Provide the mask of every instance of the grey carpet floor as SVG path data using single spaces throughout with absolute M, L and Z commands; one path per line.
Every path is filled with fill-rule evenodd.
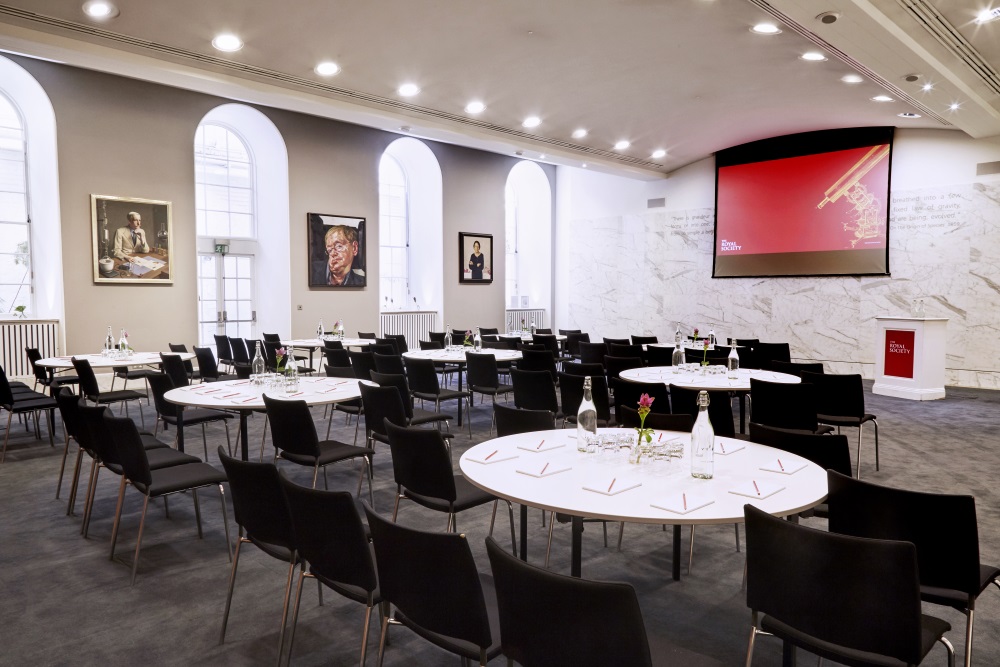
M 129 566 L 107 558 L 117 484 L 110 474 L 101 477 L 89 539 L 80 537 L 80 514 L 66 517 L 67 479 L 60 500 L 54 499 L 62 446 L 36 440 L 15 422 L 6 462 L 0 469 L 0 665 L 200 665 L 274 664 L 286 567 L 251 547 L 243 550 L 226 642 L 219 646 L 218 635 L 230 568 L 217 492 L 201 492 L 204 539 L 198 540 L 189 496 L 174 496 L 167 519 L 159 502 L 150 508 L 136 586 L 128 587 Z M 679 582 L 671 581 L 671 533 L 652 526 L 628 525 L 621 553 L 615 549 L 617 526 L 609 526 L 609 548 L 604 547 L 599 524 L 588 524 L 583 538 L 583 567 L 586 578 L 627 581 L 637 589 L 648 633 L 671 648 L 674 665 L 738 665 L 744 661 L 749 622 L 741 581 L 744 558 L 735 549 L 732 526 L 699 528 L 693 571 Z M 866 432 L 862 455 L 862 478 L 889 485 L 929 491 L 973 494 L 977 500 L 982 561 L 1000 563 L 1000 507 L 998 439 L 1000 392 L 950 388 L 946 400 L 921 403 L 867 394 L 867 410 L 878 415 L 881 431 L 881 471 L 875 472 L 872 435 Z M 319 607 L 315 585 L 305 589 L 295 644 L 295 665 L 350 665 L 358 663 L 363 608 L 328 591 Z M 977 611 L 974 665 L 1000 665 L 1000 593 L 993 588 L 982 596 Z M 401 628 L 392 629 L 386 665 L 455 665 L 458 661 Z M 484 545 L 490 518 L 489 506 L 460 514 L 459 527 L 469 538 L 479 569 L 489 570 Z M 375 468 L 375 501 L 378 511 L 391 513 L 394 489 L 388 448 L 380 446 Z M 142 501 L 131 489 L 127 496 L 118 548 L 120 558 L 131 560 Z M 454 460 L 472 444 L 486 439 L 490 417 L 489 404 L 473 407 L 473 438 L 455 426 Z M 426 529 L 443 530 L 444 517 L 410 504 L 401 508 L 400 523 Z M 530 511 L 529 561 L 542 562 L 547 532 L 538 510 Z M 569 572 L 569 525 L 556 525 L 552 564 L 555 571 Z M 964 648 L 964 616 L 950 610 L 929 606 L 924 610 L 952 623 L 949 636 L 960 656 Z M 780 665 L 780 644 L 766 637 L 758 642 L 754 665 Z M 353 489 L 358 471 L 351 463 L 331 468 L 330 489 Z M 221 425 L 208 427 L 210 462 L 219 465 L 213 449 L 226 441 Z M 311 472 L 283 462 L 281 466 L 296 481 L 309 485 Z M 355 428 L 334 417 L 334 436 L 350 442 Z M 250 430 L 253 455 L 259 450 L 262 420 L 257 417 Z M 497 538 L 509 545 L 506 516 L 498 515 Z M 189 453 L 203 453 L 196 429 L 187 438 Z M 936 646 L 925 664 L 944 664 L 944 650 Z M 371 632 L 369 659 L 373 665 L 379 632 Z M 320 411 L 314 412 L 318 428 L 327 428 Z M 823 520 L 809 519 L 806 524 L 825 529 Z M 146 423 L 152 424 L 153 409 L 145 408 Z M 941 525 L 941 540 L 948 540 L 948 525 Z

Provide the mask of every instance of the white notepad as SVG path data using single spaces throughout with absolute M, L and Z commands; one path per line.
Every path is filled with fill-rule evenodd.
M 744 449 L 746 445 L 732 442 L 728 443 L 716 442 L 714 448 L 714 453 L 723 456 L 727 456 Z
M 759 468 L 765 471 L 788 475 L 793 474 L 805 468 L 808 464 L 804 461 L 789 458 L 784 460 L 778 459 L 768 462 Z
M 539 447 L 537 445 L 518 445 L 517 448 L 526 451 L 537 453 L 541 453 L 564 447 L 564 444 L 555 442 L 546 442 Z
M 642 486 L 641 482 L 628 481 L 615 479 L 613 487 L 610 480 L 605 480 L 597 481 L 584 485 L 583 489 L 611 497 Z M 609 492 L 609 485 L 611 488 Z
M 526 475 L 538 478 L 547 477 L 566 471 L 571 470 L 571 466 L 564 467 L 549 465 L 546 469 L 544 465 L 543 466 L 535 467 L 534 466 L 529 470 L 518 469 L 516 472 Z M 544 473 L 540 471 L 544 469 Z
M 508 453 L 498 453 L 487 459 L 487 456 L 481 457 L 468 457 L 468 460 L 474 462 L 486 465 L 494 464 L 499 462 L 506 461 L 518 458 L 518 454 Z
M 687 494 L 677 493 L 651 504 L 651 506 L 660 509 L 677 514 L 684 515 L 707 506 L 714 503 L 714 499 L 707 498 L 703 496 L 699 496 L 692 494 Z
M 755 499 L 765 499 L 785 489 L 784 486 L 775 483 L 767 482 L 760 479 L 746 482 L 728 491 L 730 493 Z

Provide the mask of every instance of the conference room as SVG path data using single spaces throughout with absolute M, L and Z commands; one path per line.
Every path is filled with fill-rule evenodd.
M 845 650 L 886 653 L 905 663 L 946 662 L 945 637 L 964 664 L 994 664 L 1000 655 L 1000 584 L 991 586 L 1000 554 L 995 438 L 1000 318 L 1000 50 L 1000 10 L 982 2 L 642 2 L 316 3 L 5 0 L 0 1 L 0 344 L 2 457 L 0 473 L 4 662 L 392 664 L 746 664 L 814 661 L 851 664 Z M 862 492 L 906 499 L 906 520 L 856 501 Z M 419 470 L 446 483 L 446 501 L 420 487 Z M 712 480 L 693 475 L 696 454 L 712 458 Z

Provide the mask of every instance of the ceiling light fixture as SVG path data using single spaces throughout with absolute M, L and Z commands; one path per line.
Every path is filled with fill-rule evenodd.
M 588 134 L 588 130 L 583 128 L 579 128 L 574 130 L 572 134 L 572 138 L 576 139 L 580 139 L 585 138 Z
M 412 83 L 404 83 L 398 87 L 397 92 L 400 96 L 407 97 L 411 97 L 416 95 L 420 92 L 420 88 L 416 84 Z
M 892 98 L 886 95 L 878 95 L 871 98 L 872 101 L 883 103 L 895 101 Z
M 835 23 L 841 17 L 840 13 L 832 11 L 828 11 L 820 14 L 815 17 L 822 23 L 827 25 Z
M 653 151 L 651 155 L 651 159 L 658 159 L 662 158 L 666 156 L 666 150 L 661 148 Z
M 800 55 L 799 58 L 806 61 L 815 62 L 819 62 L 826 61 L 827 57 L 819 52 L 811 51 L 813 52 L 807 52 Z
M 113 18 L 119 15 L 119 10 L 112 4 L 104 0 L 91 0 L 83 4 L 83 11 L 91 18 L 101 20 Z
M 842 76 L 840 80 L 845 83 L 850 84 L 858 84 L 863 82 L 864 78 L 857 74 L 847 74 Z
M 922 115 L 912 112 L 904 112 L 897 114 L 900 117 L 909 119 L 913 119 L 920 118 Z
M 213 48 L 225 52 L 234 52 L 240 50 L 244 44 L 242 40 L 234 34 L 228 33 L 223 33 L 216 36 L 212 41 Z
M 465 112 L 471 114 L 478 114 L 482 112 L 486 109 L 486 105 L 483 102 L 476 100 L 469 102 L 465 107 Z
M 333 76 L 339 73 L 341 70 L 340 66 L 331 61 L 325 61 L 318 64 L 315 68 L 316 73 L 322 76 Z
M 614 149 L 620 151 L 627 150 L 631 145 L 628 140 L 620 140 L 614 144 Z
M 582 168 L 586 169 L 588 167 L 587 163 L 582 163 Z
M 539 159 L 543 160 L 546 159 L 546 154 L 542 153 L 539 155 Z
M 780 28 L 776 25 L 772 23 L 758 23 L 749 29 L 756 34 L 767 35 L 773 35 L 780 34 L 781 32 Z
M 992 9 L 985 9 L 979 12 L 975 20 L 977 24 L 987 23 L 1000 18 L 1000 7 Z
M 534 128 L 539 126 L 541 122 L 540 118 L 536 116 L 529 116 L 522 121 L 522 126 L 526 128 Z
M 960 109 L 960 103 L 955 103 L 949 104 L 949 110 L 954 111 L 956 111 Z
M 921 90 L 925 92 L 931 91 L 934 87 L 934 85 L 930 83 L 926 83 L 922 85 Z

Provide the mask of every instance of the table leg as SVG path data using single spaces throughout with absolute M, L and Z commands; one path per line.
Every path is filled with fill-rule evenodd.
M 247 461 L 249 460 L 248 428 L 248 419 L 249 411 L 241 410 L 240 413 L 240 432 L 241 434 L 240 441 L 242 460 Z
M 740 434 L 745 434 L 745 417 L 746 397 L 746 393 L 740 393 L 739 396 L 740 429 Z
M 678 524 L 673 526 L 672 568 L 672 577 L 674 581 L 680 581 L 681 565 L 681 525 Z
M 788 642 L 782 642 L 782 663 L 783 667 L 795 667 L 797 661 L 796 656 L 795 646 Z
M 457 364 L 458 370 L 458 391 L 461 393 L 463 390 L 463 376 L 462 369 L 464 364 Z M 463 424 L 463 416 L 462 412 L 461 399 L 459 399 L 458 406 L 458 425 L 460 428 Z
M 572 523 L 571 558 L 571 576 L 577 577 L 581 577 L 582 544 L 583 522 L 583 518 L 578 516 L 572 516 Z
M 528 506 L 521 503 L 520 508 L 520 560 L 527 562 L 527 537 L 528 529 L 527 525 L 528 521 Z
M 184 406 L 178 405 L 176 415 L 177 422 L 176 423 L 177 435 L 176 439 L 178 452 L 185 452 L 183 422 Z M 167 425 L 164 422 L 164 427 Z

